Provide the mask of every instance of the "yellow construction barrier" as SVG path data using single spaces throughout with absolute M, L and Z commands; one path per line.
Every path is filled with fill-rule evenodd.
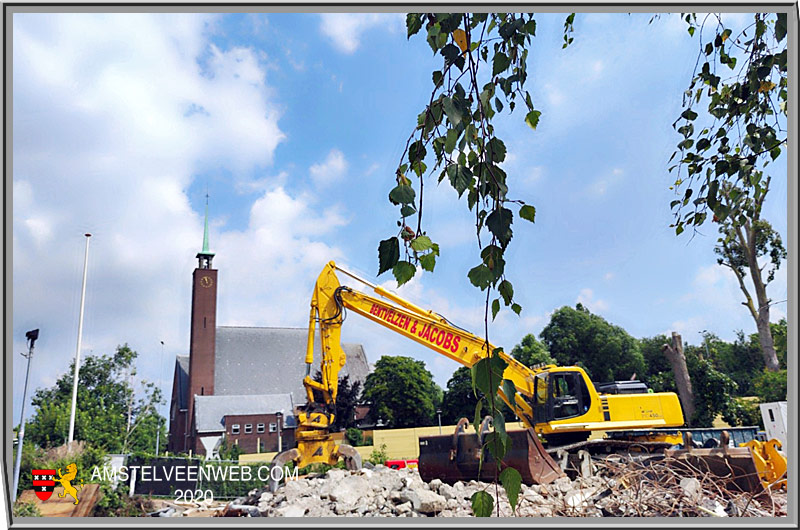
M 440 429 L 437 425 L 428 427 L 422 427 L 398 429 L 373 430 L 371 434 L 373 441 L 373 445 L 355 447 L 363 461 L 368 461 L 374 449 L 380 451 L 382 446 L 385 445 L 386 458 L 390 460 L 404 460 L 417 459 L 419 455 L 419 436 L 440 435 Z M 257 462 L 271 462 L 277 452 L 264 453 L 244 454 L 239 456 L 239 464 L 249 464 Z M 510 422 L 506 424 L 506 430 L 521 430 L 525 428 L 521 422 Z M 455 425 L 441 426 L 441 435 L 452 435 L 456 427 Z M 334 435 L 343 438 L 343 433 L 335 433 Z M 337 440 L 338 444 L 342 440 Z

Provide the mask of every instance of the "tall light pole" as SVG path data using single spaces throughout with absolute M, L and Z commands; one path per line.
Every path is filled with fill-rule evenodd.
M 439 432 L 440 436 L 442 433 L 441 414 L 441 409 L 437 408 L 436 412 L 438 417 L 438 422 Z
M 74 426 L 76 411 L 76 407 L 80 360 L 80 355 L 82 335 L 85 299 L 86 282 L 88 266 L 88 254 L 90 233 L 86 233 L 85 257 L 84 264 L 80 310 L 78 333 L 75 361 L 72 400 L 68 440 L 68 448 L 73 440 L 74 432 Z
M 705 348 L 707 355 L 707 360 L 710 360 L 710 354 L 708 344 L 707 330 L 703 330 L 699 332 L 703 336 L 704 340 Z
M 29 346 L 28 354 L 22 353 L 23 357 L 27 357 L 27 363 L 25 383 L 23 393 L 20 421 L 20 428 L 18 432 L 18 442 L 13 484 L 14 500 L 16 500 L 19 482 L 19 478 L 25 431 L 25 426 L 24 413 L 29 376 L 31 359 L 33 354 L 34 344 L 38 337 L 39 329 L 27 331 L 26 336 Z
M 160 446 L 160 431 L 161 417 L 157 409 L 156 412 L 158 415 L 157 428 L 156 449 L 155 453 L 158 457 Z M 159 375 L 159 383 L 163 382 L 162 381 L 163 369 L 164 345 L 164 341 L 162 340 L 160 341 L 161 347 L 161 359 Z

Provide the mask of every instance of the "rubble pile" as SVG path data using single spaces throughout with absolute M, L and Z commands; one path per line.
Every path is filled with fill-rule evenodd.
M 380 465 L 357 471 L 333 469 L 324 474 L 312 475 L 285 483 L 272 494 L 267 488 L 252 490 L 248 496 L 236 499 L 225 507 L 220 516 L 284 517 L 376 516 L 383 517 L 472 517 L 471 498 L 476 491 L 484 490 L 495 499 L 493 516 L 544 517 L 556 516 L 587 517 L 639 516 L 646 517 L 679 516 L 693 517 L 778 516 L 786 515 L 786 494 L 755 494 L 733 492 L 717 477 L 679 473 L 662 460 L 643 462 L 629 461 L 596 462 L 593 475 L 575 478 L 563 477 L 547 485 L 522 485 L 516 510 L 512 511 L 503 486 L 476 481 L 460 482 L 450 485 L 437 479 L 425 484 L 416 470 L 407 468 L 396 470 Z

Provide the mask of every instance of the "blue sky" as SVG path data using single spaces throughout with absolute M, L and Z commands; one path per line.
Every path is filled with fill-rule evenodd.
M 313 281 L 331 258 L 385 286 L 396 287 L 389 272 L 376 279 L 378 242 L 394 233 L 397 210 L 386 199 L 405 143 L 431 91 L 430 73 L 439 64 L 422 38 L 406 39 L 403 14 L 250 14 L 13 15 L 13 352 L 25 351 L 24 331 L 41 328 L 32 369 L 32 389 L 53 384 L 75 355 L 85 232 L 92 232 L 82 355 L 108 353 L 123 342 L 139 352 L 139 376 L 160 382 L 169 396 L 174 355 L 188 353 L 191 276 L 201 246 L 206 192 L 210 195 L 211 245 L 219 275 L 218 325 L 305 326 Z M 509 149 L 505 166 L 513 195 L 537 206 L 536 224 L 516 223 L 506 269 L 523 312 L 520 318 L 504 309 L 490 329 L 491 341 L 510 350 L 526 333 L 539 333 L 555 309 L 580 302 L 638 338 L 679 330 L 687 343 L 700 343 L 702 329 L 732 341 L 736 330 L 756 332 L 733 276 L 715 263 L 715 229 L 708 225 L 694 238 L 673 235 L 667 162 L 679 138 L 670 126 L 681 110 L 681 95 L 689 81 L 698 45 L 675 14 L 648 24 L 650 14 L 578 14 L 572 47 L 560 49 L 564 14 L 540 14 L 529 65 L 529 88 L 542 117 L 536 132 L 526 127 L 521 114 L 497 118 L 497 131 Z M 426 188 L 427 231 L 443 248 L 435 273 L 416 277 L 398 293 L 479 334 L 482 329 L 484 295 L 468 283 L 467 271 L 479 261 L 471 214 L 446 184 L 436 187 L 434 178 Z M 344 341 L 363 343 L 371 363 L 384 355 L 410 355 L 424 361 L 441 387 L 459 365 L 355 316 L 345 324 Z M 764 213 L 786 241 L 786 160 L 784 155 L 770 167 L 774 184 Z M 14 356 L 14 422 L 18 418 L 25 364 Z M 774 302 L 788 299 L 785 265 L 768 289 Z M 786 316 L 786 303 L 775 304 L 772 320 Z M 733 24 L 744 23 L 746 15 L 730 15 Z

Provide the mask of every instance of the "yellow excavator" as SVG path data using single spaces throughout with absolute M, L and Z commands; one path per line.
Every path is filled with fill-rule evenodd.
M 272 465 L 283 465 L 292 460 L 300 468 L 313 463 L 335 464 L 343 457 L 348 468 L 355 469 L 361 466 L 359 454 L 347 444 L 335 444 L 329 429 L 333 423 L 339 373 L 347 360 L 340 341 L 341 328 L 348 310 L 356 313 L 470 368 L 495 348 L 484 339 L 456 326 L 440 314 L 420 307 L 343 269 L 331 261 L 324 267 L 315 284 L 311 301 L 304 384 L 308 402 L 299 414 L 295 437 L 297 446 L 276 456 Z M 502 378 L 513 382 L 516 392 L 508 397 L 501 386 L 498 394 L 516 413 L 529 432 L 527 440 L 519 449 L 520 458 L 527 460 L 544 460 L 547 468 L 555 465 L 542 447 L 536 434 L 542 434 L 549 444 L 562 445 L 586 440 L 592 431 L 603 431 L 682 426 L 684 421 L 678 397 L 675 393 L 600 393 L 581 367 L 549 365 L 529 368 L 504 352 L 500 356 L 508 364 Z M 320 381 L 314 381 L 311 373 L 314 362 L 314 343 L 318 326 L 321 340 Z M 366 294 L 339 283 L 338 272 L 368 286 L 376 296 Z

